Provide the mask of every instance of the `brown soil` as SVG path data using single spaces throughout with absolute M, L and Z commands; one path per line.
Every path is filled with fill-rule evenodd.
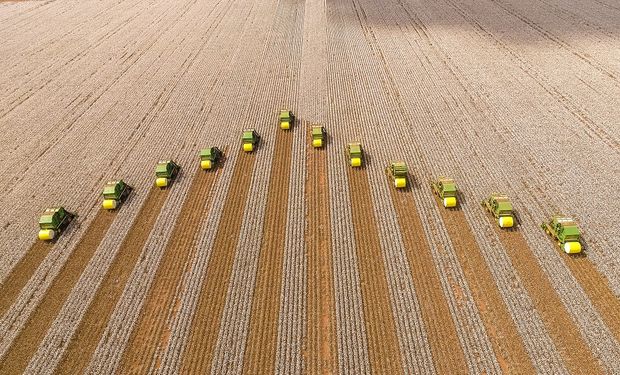
M 100 210 L 67 260 L 32 313 L 23 329 L 16 338 L 0 363 L 0 374 L 19 374 L 23 373 L 33 355 L 35 354 L 40 344 L 74 286 L 95 252 L 115 217 L 115 213 L 104 210 Z
M 62 374 L 73 373 L 83 373 L 88 364 L 99 342 L 117 303 L 136 264 L 170 190 L 153 187 L 150 191 L 137 216 L 135 221 L 120 247 L 116 256 L 107 271 L 93 299 L 85 313 L 60 362 L 55 371 Z M 174 190 L 174 184 L 170 187 Z
M 253 298 L 248 337 L 246 342 L 246 346 L 243 372 L 247 374 L 269 374 L 275 372 L 275 362 L 277 347 L 278 321 L 279 314 L 285 241 L 286 235 L 288 197 L 290 181 L 290 171 L 293 134 L 290 132 L 278 131 L 276 137 L 276 144 L 272 164 L 272 172 L 270 177 L 268 195 L 266 205 L 264 227 Z
M 502 230 L 495 228 L 510 258 L 513 265 L 533 302 L 535 307 L 566 364 L 567 369 L 572 373 L 594 374 L 603 373 L 602 368 L 588 347 L 575 323 L 571 318 L 545 273 L 537 261 L 533 253 L 529 248 L 522 234 L 518 229 L 508 230 Z
M 12 305 L 22 289 L 30 279 L 42 261 L 53 247 L 52 243 L 37 240 L 13 268 L 5 279 L 0 285 L 0 316 L 3 316 Z
M 304 372 L 308 374 L 329 374 L 337 372 L 336 319 L 335 313 L 333 269 L 329 199 L 327 168 L 327 153 L 324 149 L 315 150 L 309 146 L 307 156 L 307 172 L 305 190 L 305 197 L 307 214 L 306 221 L 307 294 L 307 329 L 304 344 Z
M 397 191 L 392 185 L 390 189 L 396 211 L 409 265 L 416 293 L 421 309 L 421 313 L 427 334 L 428 341 L 433 358 L 435 371 L 439 373 L 454 374 L 467 372 L 467 366 L 454 321 L 448 305 L 428 242 L 425 236 L 418 210 L 412 194 L 408 191 Z
M 620 342 L 620 298 L 612 291 L 606 278 L 597 271 L 593 263 L 588 259 L 586 254 L 572 256 L 568 256 L 558 247 L 556 247 L 557 251 L 564 257 L 568 258 L 565 263 L 586 293 L 594 306 L 600 314 L 603 320 L 618 342 Z
M 402 361 L 395 326 L 390 295 L 378 231 L 376 226 L 368 178 L 365 169 L 359 169 L 347 168 L 349 180 L 349 188 L 351 196 L 352 214 L 356 244 L 358 265 L 360 272 L 360 280 L 363 302 L 363 308 L 371 370 L 376 373 L 394 374 L 403 372 Z
M 206 373 L 210 371 L 213 358 L 214 347 L 218 337 L 222 313 L 224 309 L 238 241 L 256 157 L 255 154 L 247 154 L 240 149 L 231 181 L 231 187 L 226 198 L 209 260 L 203 285 L 198 298 L 198 305 L 194 315 L 197 319 L 193 320 L 188 339 L 185 349 L 181 373 Z
M 149 292 L 127 346 L 119 369 L 120 373 L 143 373 L 148 371 L 149 367 L 156 355 L 157 348 L 166 347 L 169 336 L 170 311 L 175 305 L 175 292 L 181 281 L 185 270 L 194 258 L 196 250 L 196 237 L 208 211 L 212 197 L 211 189 L 221 172 L 222 164 L 218 164 L 217 170 L 207 172 L 199 170 L 191 184 L 187 197 L 184 202 Z
M 528 355 L 522 339 L 512 318 L 502 298 L 494 279 L 478 245 L 463 212 L 459 209 L 446 209 L 440 206 L 439 209 L 460 264 L 490 340 L 498 362 L 504 373 L 534 373 L 535 369 Z M 440 200 L 436 199 L 437 205 L 441 205 Z

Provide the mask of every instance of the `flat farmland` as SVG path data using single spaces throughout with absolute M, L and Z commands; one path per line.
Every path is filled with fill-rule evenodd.
M 620 373 L 620 201 L 616 197 L 620 173 L 620 7 L 612 0 L 196 0 L 0 1 L 0 272 L 0 373 L 148 373 L 347 374 Z M 559 212 L 575 218 L 581 228 L 583 252 L 567 255 L 539 226 Z M 53 243 L 37 240 L 38 218 L 44 209 L 61 205 L 77 216 Z M 514 205 L 516 227 L 502 230 L 479 203 L 493 192 L 507 193 Z M 124 203 L 114 212 L 100 208 L 105 181 L 122 178 L 134 188 Z M 428 183 L 439 176 L 449 176 L 458 183 L 458 207 L 446 210 Z M 155 186 L 155 163 L 171 158 L 182 167 L 179 174 L 165 190 Z M 385 169 L 395 160 L 409 167 L 407 188 L 397 189 Z M 199 150 L 218 146 L 225 155 L 212 171 L 200 169 Z M 364 166 L 352 168 L 345 151 L 348 142 L 363 143 Z M 262 137 L 252 153 L 242 150 L 241 133 L 251 127 Z M 327 134 L 322 148 L 313 148 L 309 127 L 322 124 Z M 279 128 L 278 110 L 289 109 L 297 116 L 289 131 Z

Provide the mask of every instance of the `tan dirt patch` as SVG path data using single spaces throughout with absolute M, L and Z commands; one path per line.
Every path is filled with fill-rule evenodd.
M 23 373 L 32 357 L 36 352 L 41 342 L 60 311 L 67 298 L 107 232 L 114 219 L 116 214 L 102 209 L 98 213 L 53 281 L 37 306 L 28 319 L 26 324 L 0 362 L 0 374 L 19 374 Z
M 93 299 L 85 313 L 68 346 L 55 372 L 63 374 L 72 373 L 83 373 L 88 365 L 105 329 L 117 303 L 136 264 L 164 203 L 171 189 L 175 189 L 173 184 L 169 189 L 162 190 L 156 187 L 151 189 L 137 216 L 135 221 L 120 247 L 112 263 L 108 269 Z
M 307 175 L 305 197 L 307 209 L 306 226 L 307 289 L 307 329 L 304 344 L 304 372 L 308 374 L 331 374 L 337 372 L 338 368 L 336 334 L 336 325 L 332 251 L 327 164 L 327 151 L 322 149 L 316 150 L 308 146 L 307 159 Z
M 166 347 L 169 339 L 171 315 L 176 315 L 175 293 L 182 279 L 185 270 L 194 257 L 197 249 L 195 241 L 210 205 L 212 198 L 211 189 L 219 176 L 224 165 L 219 161 L 216 170 L 208 171 L 199 170 L 193 180 L 168 243 L 149 292 L 127 346 L 119 369 L 120 373 L 142 373 L 147 372 L 153 360 L 159 361 L 157 349 Z
M 240 149 L 231 181 L 232 185 L 227 195 L 209 260 L 203 285 L 198 298 L 198 305 L 192 322 L 188 340 L 183 355 L 183 362 L 180 373 L 208 373 L 211 369 L 215 344 L 218 338 L 223 309 L 224 309 L 234 261 L 236 248 L 242 223 L 254 166 L 256 158 L 255 154 L 247 154 Z

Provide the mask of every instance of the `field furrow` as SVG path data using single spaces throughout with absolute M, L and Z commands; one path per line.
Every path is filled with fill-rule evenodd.
M 452 241 L 458 259 L 463 268 L 474 299 L 491 340 L 497 360 L 505 374 L 518 372 L 531 373 L 535 371 L 521 337 L 514 322 L 503 301 L 493 276 L 488 267 L 480 249 L 463 213 L 459 210 L 446 210 L 439 208 L 441 216 Z M 436 204 L 441 205 L 440 201 L 436 199 Z
M 373 372 L 388 373 L 397 373 L 403 371 L 392 306 L 389 296 L 389 291 L 381 246 L 377 229 L 375 225 L 368 178 L 364 170 L 357 170 L 349 169 L 348 173 L 349 181 L 349 189 L 351 196 L 353 225 L 357 242 L 357 254 L 360 270 L 360 279 L 363 301 L 364 321 L 368 338 L 368 346 L 370 365 Z
M 244 360 L 243 372 L 248 374 L 261 373 L 273 373 L 275 368 L 276 345 L 278 332 L 277 328 L 283 272 L 283 263 L 286 226 L 286 218 L 290 178 L 291 155 L 293 136 L 290 132 L 278 131 L 276 136 L 275 147 L 272 163 L 272 172 L 269 182 L 266 210 L 269 216 L 265 220 L 256 277 L 256 282 L 252 299 L 250 320 Z
M 82 372 L 87 366 L 111 314 L 125 287 L 128 278 L 135 265 L 163 205 L 168 195 L 170 190 L 161 190 L 157 188 L 152 188 L 141 209 L 136 222 L 125 238 L 119 252 L 107 271 L 105 276 L 71 340 L 56 370 L 62 373 L 67 373 L 73 371 Z
M 445 297 L 442 291 L 441 284 L 428 242 L 424 235 L 424 231 L 416 204 L 409 190 L 401 191 L 391 188 L 392 200 L 397 213 L 404 244 L 406 249 L 407 259 L 422 312 L 422 316 L 426 330 L 435 370 L 442 373 L 462 373 L 467 371 L 467 367 L 454 322 Z
M 157 349 L 167 346 L 170 328 L 168 324 L 170 314 L 175 315 L 175 294 L 178 289 L 183 273 L 187 267 L 187 262 L 191 262 L 196 250 L 195 237 L 200 227 L 205 210 L 209 208 L 212 197 L 211 188 L 225 165 L 223 161 L 218 164 L 217 169 L 208 172 L 198 171 L 195 176 L 172 233 L 154 280 L 133 332 L 125 350 L 119 371 L 123 373 L 146 372 L 155 358 Z
M 81 239 L 60 271 L 55 277 L 47 291 L 29 317 L 24 327 L 12 342 L 7 351 L 2 354 L 0 364 L 0 373 L 23 373 L 28 364 L 65 301 L 93 255 L 99 244 L 107 232 L 115 217 L 115 213 L 100 210 L 95 219 L 88 228 Z
M 31 278 L 35 272 L 55 244 L 49 242 L 37 241 L 28 249 L 26 253 L 15 265 L 4 279 L 0 285 L 0 316 L 3 316 L 14 302 L 22 289 Z
M 217 231 L 202 287 L 198 299 L 198 303 L 184 350 L 183 361 L 181 372 L 205 373 L 211 370 L 214 350 L 222 314 L 226 300 L 226 293 L 231 276 L 235 251 L 243 217 L 255 161 L 255 156 L 239 150 L 231 183 L 231 190 L 228 192 Z
M 307 173 L 305 197 L 307 208 L 306 226 L 307 292 L 307 329 L 304 342 L 304 372 L 308 374 L 329 374 L 337 372 L 337 366 L 336 325 L 334 295 L 334 280 L 331 239 L 330 212 L 327 167 L 328 156 L 325 150 L 314 150 L 308 146 L 306 159 L 307 165 Z

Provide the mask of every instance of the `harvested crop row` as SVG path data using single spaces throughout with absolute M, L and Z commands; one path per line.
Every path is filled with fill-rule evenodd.
M 165 201 L 171 189 L 163 190 L 152 188 L 138 215 L 134 224 L 124 240 L 114 260 L 108 269 L 77 329 L 56 370 L 61 373 L 68 373 L 73 371 L 82 372 L 87 366 L 121 294 L 132 271 Z
M 305 197 L 307 204 L 306 234 L 307 284 L 306 288 L 307 298 L 307 329 L 304 342 L 304 372 L 308 374 L 316 374 L 337 373 L 337 362 L 336 321 L 335 312 L 332 249 L 330 218 L 330 211 L 327 169 L 327 153 L 324 149 L 316 150 L 308 148 L 306 159 L 307 175 Z
M 148 370 L 154 359 L 158 348 L 166 347 L 169 335 L 168 319 L 170 314 L 174 315 L 175 295 L 183 273 L 188 264 L 193 258 L 196 250 L 195 241 L 196 234 L 200 227 L 205 210 L 209 208 L 212 197 L 211 189 L 225 164 L 220 162 L 216 170 L 208 172 L 198 171 L 193 181 L 170 238 L 143 307 L 139 316 L 138 321 L 125 350 L 119 371 L 122 373 L 141 372 Z
M 620 343 L 620 298 L 610 289 L 608 280 L 597 270 L 595 266 L 588 258 L 587 251 L 584 255 L 572 256 L 565 262 L 573 275 L 579 283 L 580 287 L 584 289 L 590 300 L 601 316 L 607 326 L 611 331 L 618 343 Z M 563 256 L 565 256 L 560 248 L 556 246 L 556 250 Z
M 291 153 L 293 136 L 290 132 L 278 131 L 276 136 L 275 147 L 266 206 L 265 210 L 267 216 L 264 222 L 262 239 L 255 285 L 252 298 L 250 323 L 246 346 L 243 371 L 248 374 L 261 373 L 273 373 L 275 368 L 275 362 L 277 338 L 278 333 L 277 328 L 281 292 L 286 223 L 290 177 Z
M 460 263 L 463 269 L 477 306 L 491 340 L 497 360 L 505 373 L 513 373 L 520 372 L 531 373 L 535 371 L 527 352 L 522 339 L 512 318 L 508 311 L 486 262 L 468 224 L 464 214 L 460 210 L 450 210 L 439 208 L 440 212 Z M 439 206 L 440 201 L 435 200 Z
M 4 279 L 0 285 L 0 317 L 4 315 L 19 294 L 22 289 L 30 279 L 43 260 L 55 244 L 42 241 L 36 241 L 29 249 L 26 253 L 11 270 L 9 274 Z M 98 220 L 95 217 L 95 222 Z
M 534 303 L 537 310 L 560 351 L 568 369 L 572 373 L 584 372 L 589 374 L 602 373 L 601 367 L 583 338 L 576 324 L 571 318 L 529 247 L 520 231 L 499 231 L 499 235 L 511 260 Z
M 399 373 L 403 371 L 402 362 L 393 314 L 381 247 L 376 226 L 374 222 L 374 214 L 371 203 L 370 187 L 365 170 L 354 170 L 348 168 L 349 190 L 351 195 L 353 224 L 355 232 L 357 255 L 359 263 L 365 327 L 367 332 L 370 363 L 372 371 L 383 373 Z
M 40 343 L 89 261 L 114 220 L 115 214 L 107 211 L 101 210 L 84 234 L 61 270 L 53 280 L 47 292 L 39 302 L 35 309 L 31 314 L 26 324 L 4 354 L 0 363 L 0 373 L 23 373 L 30 359 L 36 351 Z
M 460 373 L 467 372 L 467 367 L 454 322 L 445 297 L 442 291 L 441 284 L 428 242 L 425 236 L 418 210 L 412 195 L 409 191 L 397 191 L 392 186 L 391 191 L 393 203 L 397 213 L 404 244 L 406 248 L 407 259 L 422 312 L 422 316 L 426 330 L 435 370 L 441 373 Z
M 205 373 L 211 370 L 214 349 L 218 336 L 220 323 L 226 299 L 226 294 L 231 276 L 235 251 L 238 239 L 256 157 L 239 150 L 231 183 L 233 184 L 227 195 L 217 233 L 207 267 L 196 310 L 193 315 L 189 336 L 185 345 L 181 372 Z

